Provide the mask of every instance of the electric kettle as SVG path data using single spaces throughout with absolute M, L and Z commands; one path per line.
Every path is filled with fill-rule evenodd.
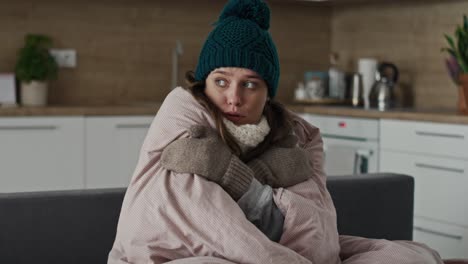
M 369 96 L 369 103 L 371 108 L 376 108 L 380 111 L 384 111 L 389 109 L 395 106 L 395 102 L 394 87 L 398 79 L 399 73 L 398 69 L 394 64 L 387 62 L 383 62 L 379 64 L 376 73 L 376 80 L 371 89 Z

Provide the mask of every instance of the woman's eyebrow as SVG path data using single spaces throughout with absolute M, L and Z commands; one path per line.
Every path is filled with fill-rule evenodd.
M 231 76 L 233 76 L 233 73 L 221 70 L 217 70 L 213 71 L 214 75 L 215 73 L 220 74 Z M 255 79 L 260 79 L 262 78 L 258 75 L 256 74 L 249 74 L 251 75 L 246 75 L 242 77 L 248 78 Z
M 244 77 L 248 78 L 257 79 L 261 79 L 261 77 L 257 75 L 248 75 Z
M 224 71 L 220 70 L 216 70 L 212 73 L 217 73 L 231 76 L 234 74 Z

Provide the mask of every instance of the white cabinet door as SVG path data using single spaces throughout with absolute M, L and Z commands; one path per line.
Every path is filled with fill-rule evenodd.
M 423 122 L 394 120 L 381 120 L 380 124 L 381 142 L 381 148 L 389 150 L 398 150 L 426 155 L 433 155 L 468 159 L 468 126 L 462 125 L 447 124 Z
M 84 117 L 78 117 L 17 117 L 15 118 L 0 118 L 0 192 L 42 191 L 47 190 L 79 189 L 84 187 L 83 177 L 84 173 Z
M 468 229 L 456 226 L 429 220 L 424 218 L 415 217 L 414 222 L 413 240 L 419 242 L 425 243 L 430 247 L 436 250 L 441 256 L 441 257 L 446 259 L 453 258 L 468 258 Z
M 419 155 L 389 151 L 382 151 L 380 165 L 382 171 L 401 173 L 407 174 L 413 176 L 415 180 L 415 216 L 431 219 L 437 221 L 468 228 L 468 204 L 464 202 L 466 199 L 466 188 L 468 185 L 468 162 L 464 160 L 450 159 L 438 157 Z
M 124 187 L 128 186 L 129 181 L 136 166 L 141 146 L 154 116 L 135 116 L 131 117 L 86 117 L 86 188 L 97 188 Z
M 381 171 L 403 173 L 415 177 L 415 201 L 414 240 L 424 243 L 437 250 L 443 258 L 466 258 L 468 249 L 468 205 L 466 195 L 466 186 L 468 186 L 468 155 L 466 149 L 468 145 L 468 126 L 448 124 L 393 120 L 381 120 L 380 134 L 381 144 L 380 167 Z
M 325 153 L 324 167 L 326 175 L 347 175 L 374 172 L 378 172 L 378 161 L 379 149 L 378 135 L 379 121 L 374 119 L 354 118 L 348 117 L 324 116 L 304 113 L 299 115 L 305 120 L 314 126 L 320 129 L 324 144 L 323 148 Z
M 321 133 L 325 137 L 329 136 L 334 137 L 346 138 L 355 139 L 363 139 L 377 141 L 379 136 L 379 120 L 375 119 L 359 118 L 350 117 L 330 116 L 326 116 L 306 114 L 303 114 L 300 116 L 313 125 L 319 128 Z

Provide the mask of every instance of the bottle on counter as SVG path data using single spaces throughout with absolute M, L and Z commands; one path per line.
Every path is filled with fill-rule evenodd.
M 328 79 L 329 77 L 328 84 L 328 92 L 329 92 L 328 96 L 331 98 L 341 99 L 345 99 L 346 82 L 345 77 L 346 79 L 345 72 L 339 68 L 338 63 L 339 58 L 337 53 L 333 53 L 331 54 L 330 55 L 330 67 L 328 73 Z

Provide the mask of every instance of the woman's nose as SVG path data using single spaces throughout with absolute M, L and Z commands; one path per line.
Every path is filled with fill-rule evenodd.
M 231 105 L 238 106 L 242 104 L 241 92 L 239 88 L 235 87 L 236 88 L 232 87 L 227 97 L 228 104 Z

